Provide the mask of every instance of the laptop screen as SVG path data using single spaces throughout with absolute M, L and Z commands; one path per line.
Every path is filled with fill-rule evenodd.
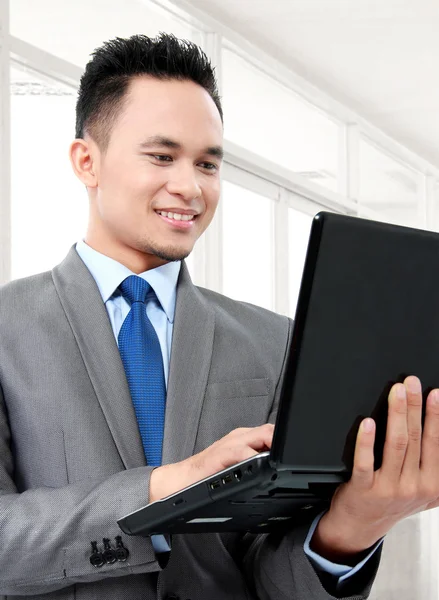
M 290 354 L 284 380 L 282 397 L 271 455 L 278 468 L 306 472 L 336 472 L 350 475 L 358 426 L 363 418 L 370 416 L 377 420 L 377 438 L 375 446 L 375 468 L 380 467 L 387 419 L 387 396 L 392 384 L 410 375 L 419 376 L 426 395 L 439 382 L 439 234 L 328 213 L 318 213 L 313 222 L 302 281 Z

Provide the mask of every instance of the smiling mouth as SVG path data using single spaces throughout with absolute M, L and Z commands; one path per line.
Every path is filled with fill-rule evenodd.
M 157 210 L 156 213 L 162 216 L 172 220 L 178 221 L 189 222 L 193 222 L 197 216 L 197 215 L 190 214 L 172 213 L 174 212 L 163 211 Z

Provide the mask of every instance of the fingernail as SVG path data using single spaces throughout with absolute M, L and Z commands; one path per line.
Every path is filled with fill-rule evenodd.
M 365 419 L 362 424 L 363 431 L 370 433 L 373 429 L 374 425 L 374 421 L 372 419 L 368 418 L 369 419 Z
M 419 381 L 415 378 L 411 377 L 406 380 L 407 382 L 407 386 L 409 391 L 414 394 L 419 392 L 420 388 Z
M 398 399 L 405 399 L 406 395 L 406 390 L 403 384 L 397 384 L 395 387 L 395 394 Z

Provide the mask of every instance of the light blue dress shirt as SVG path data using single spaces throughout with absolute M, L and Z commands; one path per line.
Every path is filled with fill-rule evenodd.
M 181 264 L 180 262 L 170 262 L 160 267 L 143 272 L 137 275 L 148 282 L 156 294 L 151 291 L 148 295 L 146 308 L 147 314 L 158 335 L 162 353 L 166 386 L 168 379 L 172 336 L 176 297 L 176 286 Z M 117 289 L 124 279 L 129 276 L 135 274 L 122 264 L 104 255 L 87 245 L 84 241 L 80 240 L 76 245 L 76 250 L 95 280 L 107 310 L 116 341 L 123 322 L 131 307 L 129 303 L 120 293 Z M 332 563 L 312 551 L 310 547 L 310 541 L 320 519 L 324 512 L 316 517 L 312 524 L 304 545 L 304 551 L 316 568 L 338 577 L 338 587 L 345 580 L 357 572 L 366 563 L 382 542 L 377 543 L 366 558 L 354 567 Z M 163 536 L 153 536 L 152 541 L 156 552 L 166 551 L 170 549 Z

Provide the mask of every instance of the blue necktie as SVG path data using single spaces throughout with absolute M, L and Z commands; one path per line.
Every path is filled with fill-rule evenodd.
M 150 286 L 145 280 L 140 277 L 133 275 L 126 278 L 119 287 L 123 294 L 131 303 L 131 309 L 123 323 L 118 336 L 119 349 L 125 370 L 138 424 L 146 459 L 149 466 L 161 466 L 166 393 L 163 362 L 159 339 L 147 315 L 145 302 Z

